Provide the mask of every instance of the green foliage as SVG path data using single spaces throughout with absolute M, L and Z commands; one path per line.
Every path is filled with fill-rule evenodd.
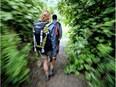
M 18 50 L 17 45 L 21 43 L 20 39 L 17 34 L 11 33 L 6 32 L 3 36 L 2 34 L 1 41 L 2 41 L 1 45 L 2 43 L 1 50 L 2 48 L 1 57 L 1 64 L 2 68 L 1 66 L 2 73 L 1 76 L 2 74 L 2 79 L 4 82 L 3 81 L 2 86 L 8 86 L 9 82 L 11 86 L 12 85 L 19 86 L 19 84 L 25 81 L 27 81 L 29 72 L 29 68 L 27 66 L 28 61 L 27 56 L 29 52 L 30 47 L 29 44 L 25 44 L 27 45 L 22 48 L 24 49 Z
M 68 60 L 67 64 L 68 64 L 65 70 L 66 73 L 75 73 L 76 75 L 83 74 L 88 82 L 89 82 L 90 87 L 114 87 L 115 83 L 115 58 L 114 60 L 115 54 L 114 50 L 115 46 L 115 30 L 114 25 L 116 21 L 115 18 L 114 13 L 116 9 L 115 7 L 114 9 L 115 2 L 112 0 L 77 0 L 79 1 L 73 0 L 62 0 L 58 5 L 59 12 L 65 17 L 65 23 L 69 25 L 71 28 L 69 31 L 70 36 L 70 40 L 67 45 L 66 52 L 68 55 Z
M 43 3 L 38 1 L 39 0 L 1 0 L 1 15 L 0 19 L 1 21 L 0 28 L 1 26 L 1 31 L 2 35 L 0 39 L 1 39 L 1 42 L 0 47 L 2 51 L 1 53 L 0 64 L 2 73 L 1 71 L 2 78 L 1 76 L 2 84 L 3 87 L 13 86 L 18 87 L 16 86 L 21 86 L 21 83 L 28 82 L 29 78 L 29 67 L 26 65 L 31 61 L 27 60 L 30 58 L 26 57 L 29 55 L 30 47 L 31 49 L 30 44 L 26 43 L 24 43 L 25 41 L 28 42 L 32 42 L 32 35 L 33 23 L 36 21 L 38 21 L 38 19 L 41 13 L 44 6 L 44 4 Z
M 4 30 L 4 26 L 8 26 L 7 30 L 8 28 L 11 32 L 12 30 L 17 32 L 19 34 L 23 41 L 31 41 L 32 35 L 33 22 L 37 21 L 39 17 L 39 15 L 40 15 L 43 8 L 43 3 L 38 1 L 38 0 L 13 0 L 14 1 L 10 0 L 1 0 L 1 23 L 2 21 L 1 27 L 2 31 Z

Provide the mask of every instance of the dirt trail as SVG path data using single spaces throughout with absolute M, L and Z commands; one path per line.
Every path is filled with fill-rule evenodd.
M 38 62 L 37 61 L 32 65 L 31 70 L 32 73 L 31 78 L 31 84 L 28 86 L 25 87 L 87 87 L 87 85 L 84 79 L 82 78 L 80 78 L 76 76 L 71 74 L 72 75 L 67 75 L 64 73 L 64 69 L 66 65 L 66 61 L 67 59 L 66 55 L 64 51 L 64 48 L 68 40 L 69 39 L 64 39 L 62 40 L 61 41 L 60 46 L 60 50 L 58 55 L 57 58 L 55 66 L 55 75 L 51 78 L 50 79 L 48 82 L 45 82 L 43 69 L 38 66 Z

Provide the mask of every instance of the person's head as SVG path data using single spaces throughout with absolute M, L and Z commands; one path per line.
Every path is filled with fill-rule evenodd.
M 57 20 L 57 15 L 55 13 L 52 17 L 52 20 Z
M 49 11 L 44 11 L 41 16 L 40 21 L 42 22 L 46 22 L 50 20 L 51 15 Z

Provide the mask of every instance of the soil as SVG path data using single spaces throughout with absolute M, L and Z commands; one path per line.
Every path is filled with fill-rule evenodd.
M 63 39 L 62 41 L 61 39 L 60 46 L 60 50 L 58 55 L 57 58 L 55 65 L 55 75 L 50 78 L 50 80 L 46 82 L 44 76 L 43 68 L 41 66 L 41 62 L 40 60 L 36 60 L 31 66 L 30 68 L 31 70 L 31 78 L 30 76 L 31 80 L 30 78 L 31 81 L 29 85 L 27 86 L 22 86 L 25 87 L 87 87 L 87 83 L 83 77 L 76 76 L 72 74 L 70 74 L 68 75 L 64 73 L 64 69 L 66 66 L 67 57 L 64 49 L 65 49 L 66 44 L 68 40 L 69 39 Z

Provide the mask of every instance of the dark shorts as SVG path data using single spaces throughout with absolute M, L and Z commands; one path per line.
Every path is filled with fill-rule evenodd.
M 51 51 L 48 52 L 43 54 L 40 52 L 38 52 L 38 54 L 41 59 L 50 58 L 51 58 Z
M 59 52 L 59 45 L 57 45 L 57 55 Z
M 40 52 L 38 52 L 38 56 L 39 55 L 41 59 L 48 58 L 52 59 L 50 58 L 52 58 L 52 53 L 53 52 L 49 51 L 43 54 Z M 58 39 L 56 49 L 57 51 L 57 55 L 59 52 L 59 47 L 60 41 Z

